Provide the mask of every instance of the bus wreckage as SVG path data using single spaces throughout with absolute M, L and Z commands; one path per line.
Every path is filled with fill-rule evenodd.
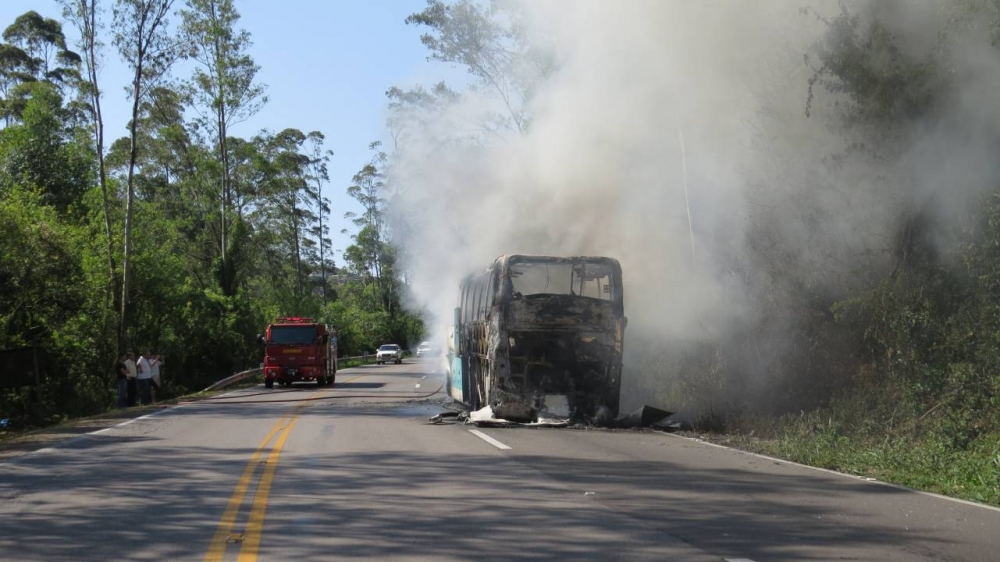
M 448 391 L 451 397 L 469 407 L 474 418 L 520 423 L 543 423 L 554 420 L 612 426 L 619 410 L 624 332 L 627 322 L 624 314 L 621 266 L 617 260 L 606 257 L 562 257 L 509 255 L 498 258 L 491 266 L 462 280 L 458 305 L 455 309 L 448 350 Z

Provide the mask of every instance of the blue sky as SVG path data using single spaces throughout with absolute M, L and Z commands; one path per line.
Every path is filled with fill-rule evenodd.
M 422 30 L 404 24 L 405 17 L 424 8 L 426 0 L 242 0 L 237 2 L 242 27 L 250 31 L 254 44 L 251 52 L 260 67 L 259 80 L 268 85 L 269 102 L 254 118 L 237 126 L 231 134 L 248 137 L 265 128 L 276 131 L 292 126 L 306 132 L 318 130 L 326 135 L 326 147 L 335 153 L 330 165 L 331 182 L 323 190 L 332 203 L 332 235 L 334 248 L 341 251 L 351 241 L 339 231 L 353 227 L 342 215 L 357 206 L 345 193 L 352 176 L 370 159 L 369 142 L 383 138 L 385 117 L 385 91 L 392 86 L 432 83 L 457 71 L 426 61 L 426 51 L 418 39 Z M 112 140 L 126 134 L 129 108 L 124 91 L 129 78 L 105 31 L 105 68 L 100 77 L 106 122 L 106 135 Z M 61 20 L 61 9 L 55 0 L 0 0 L 0 29 L 12 23 L 17 16 L 29 10 Z M 183 65 L 173 70 L 177 78 L 185 78 L 191 67 Z M 63 29 L 72 43 L 77 36 L 68 25 Z M 110 18 L 111 0 L 102 0 Z M 184 6 L 183 0 L 176 0 L 175 7 Z

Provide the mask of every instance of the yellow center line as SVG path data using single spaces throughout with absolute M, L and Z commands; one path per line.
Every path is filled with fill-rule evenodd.
M 271 486 L 281 451 L 297 419 L 296 417 L 287 426 L 276 442 L 270 453 L 267 463 L 258 485 L 254 498 L 246 529 L 246 537 L 239 552 L 238 562 L 256 562 L 262 534 L 265 514 Z
M 205 557 L 205 562 L 221 562 L 224 557 L 229 533 L 232 531 L 239 509 L 242 504 L 256 468 L 263 451 L 282 427 L 289 414 L 285 414 L 271 429 L 251 457 L 241 476 L 227 505 Z
M 223 562 L 229 537 L 235 525 L 236 519 L 264 451 L 277 433 L 284 430 L 272 448 L 263 474 L 254 495 L 245 541 L 246 554 L 241 550 L 239 561 L 255 561 L 262 533 L 263 521 L 272 480 L 280 452 L 290 432 L 301 412 L 311 402 L 305 402 L 298 405 L 279 419 L 262 441 L 251 457 L 235 487 L 204 558 L 204 562 Z M 332 389 L 328 388 L 309 395 L 310 400 Z M 369 375 L 357 375 L 343 382 L 350 382 Z

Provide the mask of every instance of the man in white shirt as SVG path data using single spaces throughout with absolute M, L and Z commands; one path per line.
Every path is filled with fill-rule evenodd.
M 127 371 L 127 389 L 126 393 L 127 403 L 128 406 L 134 406 L 136 402 L 137 384 L 137 367 L 132 353 L 128 353 L 125 363 Z
M 150 360 L 150 361 L 152 396 L 154 403 L 156 400 L 160 385 L 160 367 L 162 363 L 162 356 L 159 354 L 154 354 Z
M 151 367 L 149 358 L 151 354 L 146 350 L 140 357 L 136 365 L 138 371 L 137 375 L 137 379 L 140 398 L 143 405 L 151 404 L 151 398 L 150 389 L 152 377 Z

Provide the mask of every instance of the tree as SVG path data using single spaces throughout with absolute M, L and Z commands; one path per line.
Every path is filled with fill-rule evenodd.
M 64 86 L 78 83 L 80 59 L 78 54 L 67 49 L 61 25 L 58 21 L 40 16 L 37 12 L 29 11 L 18 18 L 4 30 L 3 37 L 7 43 L 0 44 L 0 90 L 3 94 L 2 109 L 6 124 L 18 120 L 30 96 L 38 90 L 29 87 L 33 82 L 43 81 L 57 88 L 60 95 L 64 94 Z
M 409 136 L 414 129 L 422 135 L 420 142 L 427 142 L 426 131 L 430 128 L 431 120 L 436 120 L 454 104 L 461 100 L 461 95 L 450 88 L 443 82 L 438 82 L 429 91 L 419 84 L 407 91 L 394 86 L 385 92 L 388 102 L 388 116 L 387 121 L 388 131 L 393 143 L 393 157 L 400 158 L 406 145 L 414 140 Z
M 68 49 L 60 22 L 51 18 L 45 18 L 34 11 L 29 11 L 19 17 L 4 30 L 3 37 L 8 43 L 21 49 L 32 59 L 36 79 L 44 80 L 60 86 L 64 85 L 79 77 L 77 69 L 82 59 L 78 54 Z
M 114 15 L 114 44 L 118 49 L 121 57 L 133 74 L 129 93 L 132 103 L 131 120 L 129 126 L 130 136 L 124 238 L 121 305 L 119 323 L 119 346 L 123 348 L 128 315 L 131 240 L 132 236 L 133 203 L 135 195 L 135 167 L 139 156 L 138 133 L 140 105 L 149 92 L 166 74 L 178 56 L 178 46 L 167 30 L 167 18 L 174 0 L 116 0 Z
M 450 5 L 441 0 L 428 0 L 425 10 L 408 16 L 405 21 L 409 24 L 428 27 L 431 31 L 422 35 L 421 40 L 431 53 L 427 59 L 462 65 L 503 103 L 507 115 L 502 124 L 523 135 L 527 130 L 529 118 L 526 107 L 538 79 L 551 75 L 553 68 L 552 59 L 529 45 L 521 22 L 522 14 L 509 2 L 492 1 L 485 5 L 474 0 L 460 0 Z
M 312 198 L 308 184 L 310 157 L 301 151 L 308 137 L 298 129 L 290 128 L 277 133 L 261 135 L 258 141 L 260 147 L 257 162 L 260 172 L 262 204 L 252 218 L 260 230 L 267 230 L 267 244 L 270 248 L 265 257 L 267 264 L 266 268 L 275 284 L 283 284 L 289 277 L 294 281 L 290 292 L 294 301 L 298 303 L 306 296 L 306 279 L 310 268 L 306 258 L 306 251 L 311 242 L 307 235 L 317 217 L 311 212 Z M 290 276 L 282 265 L 290 262 L 292 271 Z
M 319 260 L 322 284 L 322 293 L 324 306 L 327 302 L 327 273 L 325 251 L 327 240 L 328 227 L 324 223 L 324 216 L 330 212 L 329 200 L 323 197 L 322 190 L 323 185 L 329 180 L 328 163 L 334 152 L 329 150 L 323 151 L 324 134 L 318 131 L 313 131 L 307 135 L 310 148 L 308 165 L 309 169 L 309 178 L 312 183 L 309 187 L 309 194 L 316 206 L 317 227 L 311 232 L 319 245 Z
M 391 313 L 393 309 L 394 280 L 390 269 L 394 259 L 392 250 L 387 242 L 388 236 L 385 218 L 385 175 L 383 169 L 387 161 L 387 155 L 381 151 L 381 142 L 373 142 L 368 146 L 375 153 L 369 162 L 352 177 L 352 185 L 348 187 L 347 193 L 360 204 L 363 210 L 360 216 L 352 212 L 345 213 L 345 218 L 349 218 L 360 230 L 353 236 L 354 244 L 345 250 L 344 259 L 353 266 L 356 272 L 371 283 L 372 289 L 383 309 Z
M 187 0 L 188 10 L 182 11 L 182 26 L 192 58 L 200 64 L 186 87 L 200 113 L 199 123 L 213 134 L 220 165 L 219 216 L 218 241 L 224 275 L 220 280 L 224 294 L 231 295 L 235 293 L 237 280 L 228 278 L 227 252 L 231 242 L 228 235 L 231 227 L 228 216 L 231 212 L 233 197 L 231 179 L 230 153 L 227 147 L 228 132 L 230 127 L 253 116 L 266 102 L 263 85 L 254 81 L 259 68 L 248 52 L 251 45 L 249 32 L 242 30 L 237 31 L 234 27 L 240 16 L 235 9 L 233 0 Z
M 8 126 L 17 112 L 12 108 L 14 104 L 10 98 L 13 91 L 19 84 L 35 81 L 35 61 L 23 50 L 15 46 L 5 43 L 0 45 L 0 93 L 3 97 L 0 101 L 0 112 Z
M 101 12 L 99 0 L 61 0 L 63 8 L 63 16 L 75 26 L 80 36 L 78 45 L 83 55 L 83 65 L 86 71 L 86 78 L 81 80 L 81 92 L 87 101 L 92 124 L 94 147 L 98 162 L 98 178 L 100 183 L 107 250 L 108 272 L 108 300 L 110 305 L 116 293 L 116 270 L 111 219 L 110 200 L 105 162 L 104 133 L 104 123 L 101 102 L 101 92 L 98 81 L 101 58 L 102 44 L 98 36 L 101 24 L 98 16 Z
M 30 186 L 40 190 L 44 202 L 64 212 L 88 190 L 92 170 L 90 152 L 75 139 L 72 130 L 68 130 L 65 121 L 66 116 L 62 109 L 62 98 L 57 88 L 51 84 L 40 81 L 26 84 L 25 89 L 30 93 L 21 112 L 20 123 L 8 127 L 0 131 L 0 180 L 0 195 L 7 188 L 16 185 Z

